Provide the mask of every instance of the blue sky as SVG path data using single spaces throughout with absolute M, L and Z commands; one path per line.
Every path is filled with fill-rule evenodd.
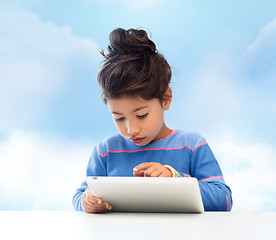
M 109 33 L 115 28 L 143 28 L 150 32 L 158 49 L 167 59 L 173 70 L 172 87 L 174 96 L 171 108 L 166 114 L 168 127 L 198 131 L 207 139 L 222 168 L 226 180 L 232 189 L 234 201 L 233 211 L 276 211 L 276 163 L 275 156 L 276 86 L 276 1 L 215 1 L 143 0 L 137 1 L 117 0 L 44 1 L 22 0 L 0 1 L 0 187 L 1 193 L 0 210 L 71 210 L 71 198 L 76 188 L 83 179 L 87 162 L 94 144 L 105 136 L 117 133 L 106 106 L 101 102 L 99 89 L 96 83 L 96 74 L 102 60 L 99 50 L 107 48 Z

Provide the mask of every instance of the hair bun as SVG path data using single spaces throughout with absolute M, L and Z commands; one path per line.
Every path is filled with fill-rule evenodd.
M 109 56 L 111 55 L 112 56 L 116 54 L 147 54 L 145 53 L 153 54 L 157 52 L 155 44 L 149 39 L 146 31 L 142 30 L 130 29 L 126 30 L 121 28 L 117 28 L 111 32 L 109 37 L 110 43 L 109 47 L 108 45 Z

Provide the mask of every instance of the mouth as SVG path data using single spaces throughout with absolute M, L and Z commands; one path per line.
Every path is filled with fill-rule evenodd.
M 137 144 L 141 143 L 144 139 L 144 137 L 140 138 L 132 138 L 130 139 L 133 143 Z

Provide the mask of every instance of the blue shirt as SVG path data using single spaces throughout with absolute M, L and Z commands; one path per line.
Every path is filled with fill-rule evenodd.
M 86 173 L 87 176 L 133 176 L 133 168 L 142 163 L 147 162 L 158 162 L 164 165 L 168 165 L 172 167 L 179 173 L 180 177 L 194 177 L 198 179 L 201 194 L 205 211 L 230 211 L 232 207 L 232 196 L 230 188 L 226 185 L 219 165 L 205 139 L 197 133 L 180 130 L 174 130 L 170 135 L 157 141 L 152 142 L 145 146 L 138 146 L 131 141 L 124 138 L 120 135 L 111 136 L 98 143 L 94 149 L 89 160 Z M 81 204 L 81 197 L 86 188 L 88 187 L 86 182 L 83 182 L 76 192 L 73 198 L 73 205 L 76 210 L 83 210 Z

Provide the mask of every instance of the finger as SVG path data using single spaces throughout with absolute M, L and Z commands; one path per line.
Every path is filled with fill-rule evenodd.
M 109 209 L 105 207 L 100 207 L 102 208 L 96 208 L 94 209 L 94 213 L 101 213 L 106 212 L 110 210 L 111 210 L 111 208 Z
M 146 176 L 150 177 L 152 173 L 158 169 L 154 164 L 153 166 L 149 167 L 146 171 Z
M 84 193 L 85 193 L 84 196 L 85 194 L 84 198 L 85 196 L 85 201 L 88 203 L 97 204 L 101 204 L 102 202 L 102 200 L 101 199 L 94 196 L 89 188 L 87 188 Z
M 137 172 L 133 172 L 134 175 L 138 177 L 144 177 L 144 171 L 141 171 Z
M 87 196 L 87 192 L 86 189 L 82 195 L 82 200 L 86 202 L 88 205 L 89 203 L 89 201 Z
M 86 187 L 84 194 L 85 192 L 86 197 L 89 197 L 87 196 L 92 195 L 92 193 L 89 187 L 87 189 Z
M 101 204 L 102 202 L 102 200 L 101 199 L 96 197 L 92 195 L 86 198 L 89 203 L 96 204 Z
M 84 193 L 85 193 L 85 198 L 86 196 L 87 201 L 94 202 L 93 199 L 94 201 L 94 197 L 90 189 L 88 188 L 87 188 Z
M 88 201 L 89 201 L 93 203 L 100 204 L 102 203 L 102 199 L 94 196 L 91 192 L 87 195 Z
M 105 202 L 103 202 L 100 204 L 95 205 L 95 209 L 99 211 L 107 211 L 112 209 L 112 207 L 109 203 Z
M 89 203 L 85 194 L 83 194 L 82 197 L 83 202 L 85 202 L 86 204 L 90 204 Z
M 112 209 L 112 207 L 109 203 L 105 202 L 104 201 L 104 205 L 105 209 L 110 210 Z
M 103 203 L 102 199 L 97 197 L 93 197 L 94 204 L 95 203 L 99 205 L 101 205 Z
M 164 172 L 162 173 L 160 177 L 173 177 L 173 173 L 172 170 L 166 167 L 164 168 L 166 168 Z
M 96 203 L 94 204 L 96 208 L 103 208 L 108 209 L 112 206 L 107 202 L 102 201 L 102 199 L 100 198 L 96 198 L 95 196 Z
M 111 209 L 112 208 L 111 205 L 106 202 L 102 202 L 101 204 L 95 203 L 90 203 L 92 202 L 87 203 L 85 202 L 83 206 L 84 206 L 85 210 L 89 212 L 103 212 Z
M 158 177 L 172 177 L 172 176 L 171 172 L 165 171 Z
M 92 207 L 93 207 L 93 208 L 97 206 L 99 204 L 95 201 L 87 198 L 85 194 L 84 193 L 82 197 L 83 205 L 85 205 L 87 209 L 87 207 Z
M 112 209 L 112 207 L 109 203 L 105 202 L 104 202 L 99 198 L 94 197 L 95 203 L 90 201 L 89 200 L 86 196 L 86 194 L 83 194 L 82 197 L 82 206 L 84 210 L 85 211 L 91 213 L 96 213 L 105 212 Z M 98 200 L 100 200 L 100 204 L 99 205 Z
M 154 164 L 153 162 L 147 162 L 143 163 L 137 166 L 133 169 L 134 172 L 138 172 L 142 170 L 146 170 Z
M 149 176 L 152 177 L 158 177 L 163 173 L 162 169 L 157 169 L 152 172 L 151 173 Z
M 109 209 L 102 207 L 98 207 L 90 206 L 86 208 L 85 211 L 91 213 L 102 213 L 108 211 Z

